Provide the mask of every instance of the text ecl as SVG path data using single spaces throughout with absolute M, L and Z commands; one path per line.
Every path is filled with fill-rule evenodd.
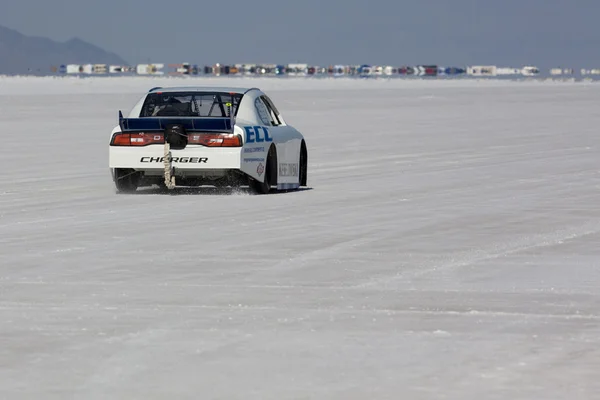
M 244 127 L 246 134 L 246 143 L 272 142 L 273 140 L 269 135 L 268 129 L 264 127 L 258 126 L 247 126 Z M 261 136 L 261 130 L 262 130 L 265 136 Z

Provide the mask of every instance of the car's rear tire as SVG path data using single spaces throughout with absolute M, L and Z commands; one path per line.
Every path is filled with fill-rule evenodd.
M 265 164 L 264 180 L 262 182 L 255 179 L 251 178 L 250 182 L 250 186 L 253 191 L 258 194 L 268 194 L 271 190 L 271 186 L 277 184 L 277 156 L 275 146 L 271 146 L 269 150 L 267 158 Z
M 307 173 L 308 159 L 308 155 L 306 145 L 304 141 L 302 141 L 300 153 L 299 168 L 299 185 L 302 186 L 307 186 Z
M 139 173 L 132 169 L 123 169 L 117 168 L 114 172 L 114 180 L 117 191 L 117 193 L 132 193 L 136 191 L 139 185 L 141 177 Z

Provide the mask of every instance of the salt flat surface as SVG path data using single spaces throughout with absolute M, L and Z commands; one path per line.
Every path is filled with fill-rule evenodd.
M 590 399 L 600 397 L 600 110 L 600 85 L 579 83 L 224 79 L 62 79 L 0 78 L 0 124 L 2 141 L 0 195 L 0 398 L 19 399 Z M 309 152 L 309 190 L 265 196 L 202 189 L 166 195 L 153 191 L 116 196 L 108 170 L 108 137 L 120 108 L 126 112 L 149 87 L 181 84 L 258 86 L 268 91 L 288 122 L 306 134 Z

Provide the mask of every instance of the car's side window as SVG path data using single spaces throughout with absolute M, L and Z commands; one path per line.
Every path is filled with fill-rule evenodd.
M 260 97 L 255 99 L 255 106 L 257 110 L 259 117 L 264 125 L 269 126 L 271 126 L 271 118 L 269 114 L 269 112 L 266 106 L 263 102 L 261 98 Z
M 268 97 L 263 95 L 261 97 L 264 102 L 269 113 L 269 115 L 271 122 L 273 126 L 278 126 L 282 124 L 281 120 L 279 118 L 279 113 L 275 107 L 272 102 Z

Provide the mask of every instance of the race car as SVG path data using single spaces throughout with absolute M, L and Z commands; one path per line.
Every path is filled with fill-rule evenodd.
M 265 194 L 273 190 L 294 190 L 307 185 L 308 152 L 305 139 L 299 131 L 287 124 L 271 99 L 258 88 L 173 87 L 152 89 L 141 98 L 126 119 L 119 110 L 119 124 L 110 133 L 109 166 L 118 193 L 133 193 L 140 187 L 156 185 L 170 190 L 178 186 L 250 186 L 256 193 Z

